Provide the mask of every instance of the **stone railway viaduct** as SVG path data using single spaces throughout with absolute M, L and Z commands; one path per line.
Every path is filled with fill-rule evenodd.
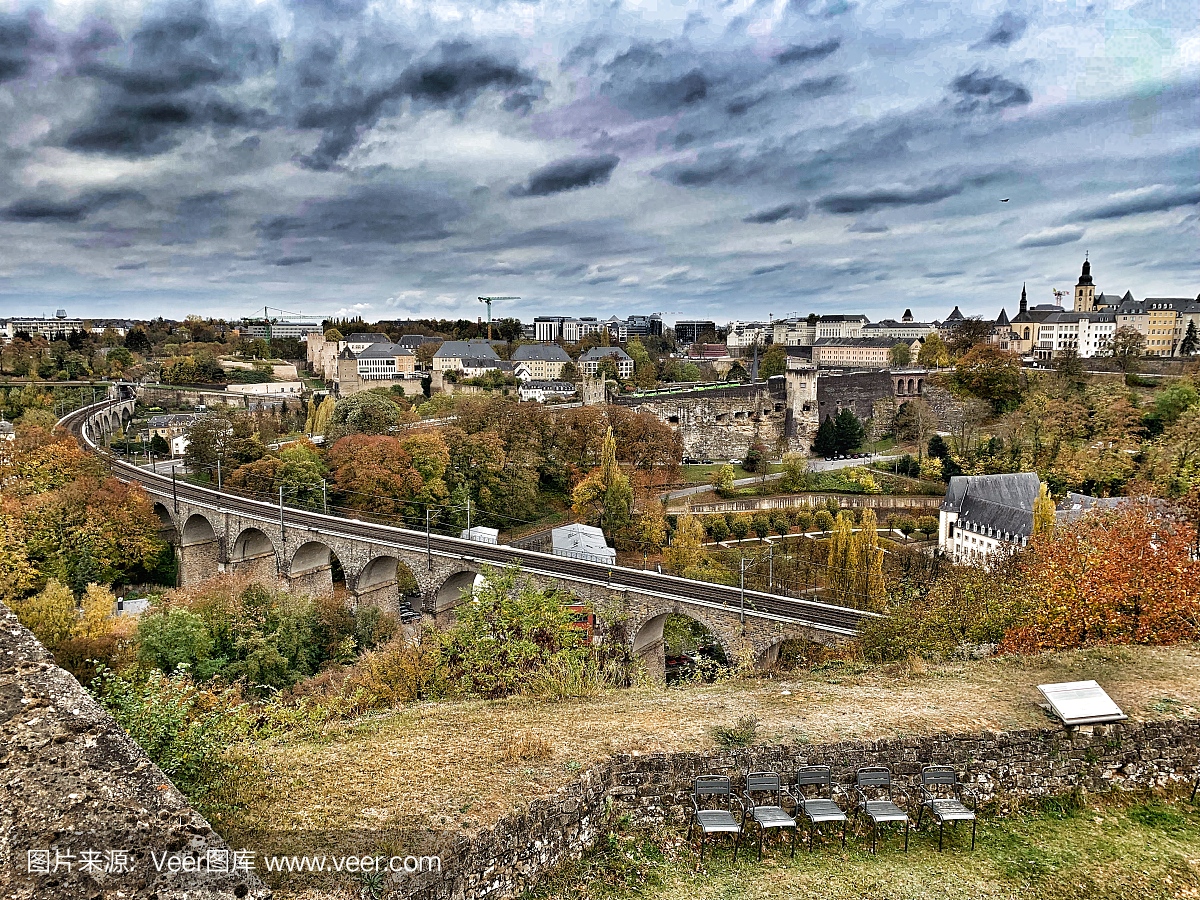
M 482 543 L 276 505 L 210 489 L 113 459 L 112 473 L 123 480 L 140 482 L 154 501 L 164 537 L 177 548 L 181 585 L 195 584 L 220 573 L 245 575 L 298 592 L 325 597 L 333 592 L 335 570 L 343 573 L 349 603 L 393 610 L 406 598 L 414 609 L 445 625 L 487 568 L 519 564 L 523 576 L 544 585 L 563 588 L 596 610 L 609 639 L 625 641 L 652 671 L 662 671 L 664 625 L 668 614 L 683 614 L 706 626 L 731 660 L 751 653 L 759 663 L 771 662 L 783 641 L 797 637 L 831 644 L 853 636 L 862 620 L 873 613 L 746 590 L 744 596 L 735 588 L 505 546 Z M 77 411 L 62 420 L 91 449 L 100 453 L 104 433 L 113 430 L 131 410 L 132 400 L 120 400 Z

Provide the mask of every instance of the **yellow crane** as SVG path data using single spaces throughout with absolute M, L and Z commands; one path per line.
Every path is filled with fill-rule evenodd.
M 492 340 L 492 302 L 497 301 L 518 300 L 522 298 L 515 296 L 491 296 L 487 297 L 477 297 L 480 302 L 486 303 L 488 312 L 488 340 Z

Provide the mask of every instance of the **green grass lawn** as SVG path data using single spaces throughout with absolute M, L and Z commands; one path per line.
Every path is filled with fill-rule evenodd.
M 726 463 L 722 462 L 717 462 L 709 465 L 684 465 L 680 468 L 679 482 L 689 484 L 706 484 L 711 482 L 711 475 L 723 467 Z M 740 465 L 733 466 L 736 479 L 750 477 L 757 474 L 746 470 Z M 769 463 L 767 472 L 776 472 L 782 470 L 782 465 L 778 463 Z
M 727 845 L 701 864 L 676 829 L 652 837 L 642 832 L 614 832 L 595 852 L 540 887 L 533 897 L 544 900 L 563 898 L 673 900 L 677 898 L 745 900 L 837 900 L 844 898 L 987 900 L 1066 900 L 1076 898 L 1200 898 L 1200 814 L 1194 806 L 1154 800 L 1130 805 L 1112 802 L 1085 806 L 1049 803 L 1040 809 L 1002 819 L 982 818 L 975 852 L 969 851 L 969 829 L 962 826 L 956 835 L 948 826 L 945 853 L 937 851 L 936 830 L 912 833 L 909 854 L 904 854 L 896 833 L 871 856 L 868 836 L 850 839 L 844 852 L 835 841 L 811 854 L 799 847 L 793 861 L 784 848 L 767 846 L 761 863 L 750 853 L 734 865 Z

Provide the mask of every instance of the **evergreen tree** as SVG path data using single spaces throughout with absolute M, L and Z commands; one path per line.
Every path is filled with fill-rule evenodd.
M 837 430 L 832 418 L 828 414 L 820 426 L 812 446 L 813 452 L 820 456 L 828 457 L 838 453 Z
M 1200 348 L 1200 336 L 1197 332 L 1196 320 L 1192 319 L 1189 323 L 1185 336 L 1182 341 L 1180 347 L 1181 354 L 1185 356 L 1190 356 L 1196 353 Z
M 861 422 L 850 407 L 846 407 L 840 411 L 835 422 L 836 438 L 836 444 L 838 452 L 844 453 L 852 451 L 861 446 L 865 439 L 865 429 Z

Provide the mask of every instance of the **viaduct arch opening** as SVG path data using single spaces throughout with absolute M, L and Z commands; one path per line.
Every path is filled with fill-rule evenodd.
M 657 614 L 646 620 L 634 635 L 632 649 L 653 677 L 665 679 L 668 683 L 682 679 L 712 677 L 721 668 L 729 664 L 728 652 L 721 638 L 702 622 L 685 614 L 668 611 Z
M 372 605 L 391 610 L 398 608 L 401 603 L 407 601 L 415 612 L 423 612 L 424 602 L 419 583 L 409 566 L 402 560 L 393 556 L 376 556 L 366 564 L 354 580 L 354 601 L 356 605 Z
M 187 518 L 179 535 L 179 581 L 181 585 L 189 585 L 201 582 L 219 571 L 221 562 L 220 541 L 212 524 L 204 515 L 192 514 Z M 166 511 L 164 504 L 155 504 L 162 507 Z
M 279 567 L 274 544 L 266 533 L 256 527 L 247 527 L 240 532 L 234 541 L 229 554 L 229 562 L 231 571 L 236 574 L 247 575 L 273 584 L 278 578 Z
M 483 575 L 472 570 L 464 570 L 450 575 L 441 585 L 434 596 L 432 612 L 437 615 L 451 611 L 463 601 L 464 592 L 472 593 L 486 581 Z

